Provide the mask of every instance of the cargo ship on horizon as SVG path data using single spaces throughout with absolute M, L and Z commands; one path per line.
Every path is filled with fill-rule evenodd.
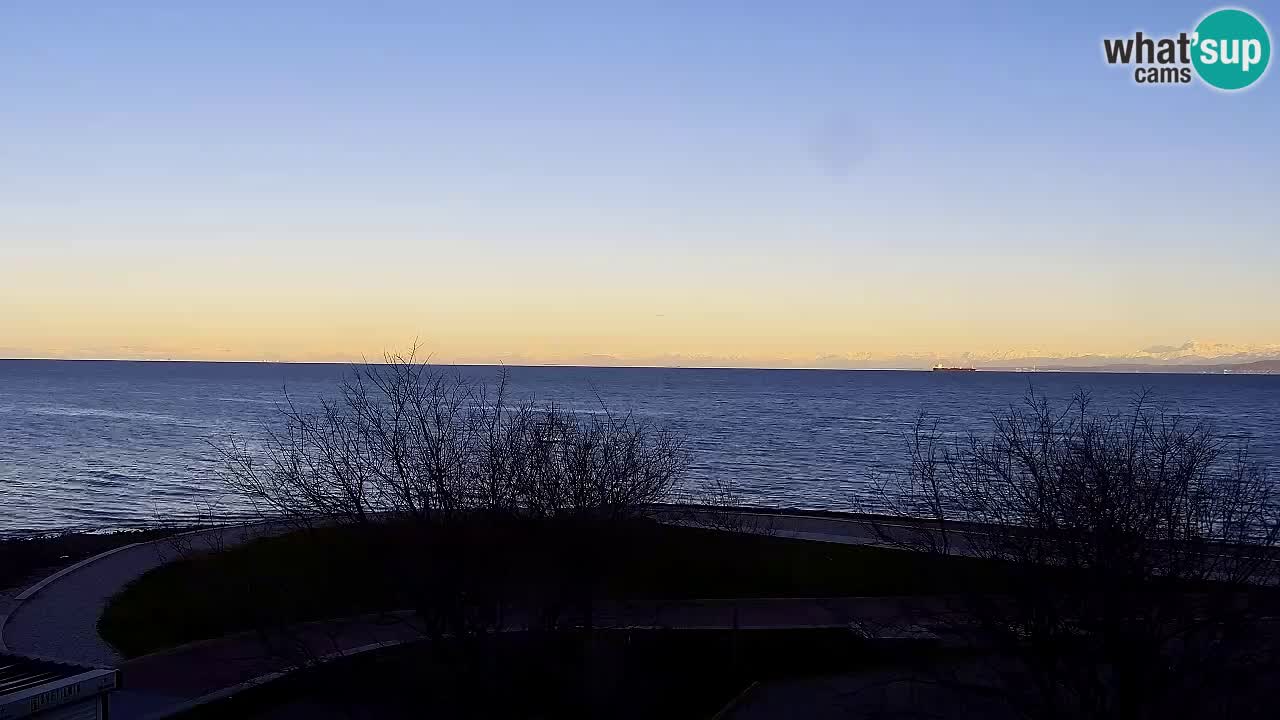
M 976 367 L 961 367 L 939 366 L 934 366 L 931 371 L 938 372 L 976 372 Z

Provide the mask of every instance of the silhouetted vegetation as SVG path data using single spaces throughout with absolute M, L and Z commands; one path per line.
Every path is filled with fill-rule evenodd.
M 489 388 L 410 360 L 389 357 L 388 364 L 356 368 L 335 400 L 310 413 L 287 405 L 282 429 L 255 443 L 223 446 L 231 486 L 259 503 L 265 515 L 288 518 L 295 530 L 216 553 L 192 556 L 150 572 L 113 599 L 99 626 L 103 635 L 129 656 L 247 629 L 281 637 L 303 621 L 380 615 L 407 622 L 434 649 L 407 657 L 406 677 L 447 677 L 449 691 L 435 696 L 451 712 L 470 698 L 475 715 L 510 710 L 475 700 L 518 690 L 548 712 L 588 715 L 636 690 L 607 695 L 612 679 L 596 672 L 601 650 L 619 637 L 617 628 L 662 626 L 652 621 L 634 622 L 635 609 L 713 598 L 903 596 L 864 606 L 870 616 L 842 631 L 847 639 L 909 638 L 921 651 L 908 682 L 970 694 L 996 713 L 1041 718 L 1257 715 L 1265 682 L 1276 671 L 1275 623 L 1279 518 L 1265 473 L 1206 426 L 1158 411 L 1141 398 L 1128 412 L 1100 412 L 1083 393 L 1061 409 L 1034 395 L 995 420 L 991 436 L 957 437 L 921 419 L 910 439 L 910 472 L 883 484 L 877 505 L 901 516 L 843 516 L 839 520 L 873 528 L 884 548 L 773 538 L 755 515 L 653 505 L 673 498 L 689 462 L 681 438 L 632 417 L 510 402 L 504 384 Z M 746 677 L 730 671 L 707 681 L 717 694 Z
M 599 520 L 634 516 L 650 504 L 667 499 L 684 475 L 688 460 L 682 437 L 632 415 L 611 413 L 603 404 L 596 412 L 575 412 L 554 404 L 511 403 L 504 376 L 494 388 L 409 358 L 392 355 L 385 362 L 354 367 L 342 383 L 337 399 L 324 399 L 319 412 L 305 412 L 290 402 L 283 411 L 284 428 L 248 444 L 234 439 L 219 448 L 226 463 L 228 484 L 271 514 L 310 523 L 321 519 L 356 525 L 393 518 L 419 524 L 443 524 L 478 513 L 552 520 Z
M 1153 408 L 1144 397 L 1126 412 L 1101 412 L 1084 393 L 1061 409 L 1034 395 L 995 420 L 992 436 L 947 440 L 936 424 L 919 423 L 912 439 L 912 470 L 905 479 L 885 485 L 880 501 L 901 513 L 932 520 L 916 529 L 882 526 L 885 541 L 939 557 L 963 554 L 1006 564 L 1011 582 L 1005 592 L 970 593 L 956 600 L 962 619 L 950 629 L 971 644 L 991 649 L 992 662 L 983 689 L 998 689 L 1015 709 L 1031 717 L 1135 718 L 1259 714 L 1266 708 L 1261 690 L 1277 670 L 1275 611 L 1277 511 L 1265 473 L 1208 427 Z
M 239 631 L 284 627 L 297 622 L 413 608 L 414 593 L 404 576 L 407 572 L 432 578 L 432 558 L 405 555 L 397 527 L 385 526 L 376 534 L 348 526 L 331 526 L 263 539 L 221 552 L 189 557 L 149 572 L 112 600 L 99 625 L 103 636 L 129 656 Z M 600 572 L 597 590 L 601 602 L 613 601 L 642 606 L 702 598 L 815 597 L 910 595 L 999 587 L 999 568 L 980 561 L 957 558 L 940 559 L 891 549 L 823 543 L 660 524 L 637 519 L 610 533 L 584 534 L 581 539 L 612 559 Z M 473 577 L 499 588 L 468 588 L 467 593 L 481 597 L 506 596 L 510 620 L 522 626 L 526 608 L 538 608 L 559 594 L 563 561 L 557 539 L 542 532 L 540 524 L 520 523 L 501 527 L 488 522 L 476 524 L 468 535 L 474 547 L 466 553 L 476 561 Z M 567 612 L 562 618 L 567 622 L 576 618 Z
M 394 556 L 401 564 L 396 575 L 403 602 L 416 612 L 427 636 L 485 634 L 501 623 L 511 603 L 517 600 L 531 621 L 552 629 L 570 609 L 590 628 L 598 574 L 612 563 L 603 545 L 583 541 L 584 536 L 612 534 L 611 528 L 645 513 L 650 504 L 667 499 L 684 475 L 688 459 L 681 437 L 631 415 L 617 415 L 602 406 L 598 412 L 578 413 L 553 404 L 512 403 L 503 380 L 493 388 L 414 360 L 412 355 L 352 368 L 335 400 L 326 400 L 316 413 L 286 405 L 283 427 L 255 443 L 232 442 L 222 448 L 231 487 L 256 502 L 268 513 L 307 526 L 337 523 L 367 536 L 357 547 L 377 547 L 388 532 L 395 534 Z M 538 524 L 540 541 L 554 545 L 557 563 L 544 569 L 554 573 L 557 591 L 541 597 L 508 597 L 506 585 L 496 582 L 485 560 L 492 543 L 502 541 L 499 529 L 513 522 Z M 372 554 L 354 561 L 357 565 L 384 561 Z

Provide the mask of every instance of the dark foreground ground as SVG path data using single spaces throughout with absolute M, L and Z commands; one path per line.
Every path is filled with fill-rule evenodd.
M 99 624 L 102 635 L 132 658 L 124 673 L 163 675 L 173 658 L 225 641 L 186 643 L 231 635 L 275 642 L 285 652 L 299 639 L 298 624 L 325 629 L 371 617 L 409 619 L 422 624 L 376 650 L 314 666 L 193 711 L 196 718 L 554 717 L 824 718 L 902 716 L 1002 718 L 1038 679 L 1023 655 L 1034 646 L 994 644 L 999 624 L 1016 592 L 1075 593 L 1089 578 L 1065 570 L 1019 577 L 1016 568 L 965 557 L 942 557 L 877 547 L 728 532 L 638 520 L 595 527 L 477 518 L 443 532 L 388 523 L 357 528 L 328 526 L 262 538 L 226 550 L 193 554 L 142 575 L 111 601 Z M 1246 644 L 1205 646 L 1233 664 L 1225 686 L 1204 685 L 1228 716 L 1255 717 L 1272 679 L 1269 661 L 1238 662 L 1240 649 L 1272 655 L 1273 622 L 1212 626 L 1227 639 L 1246 629 L 1255 638 Z M 1095 667 L 1094 658 L 1111 658 L 1074 630 L 1048 650 L 1076 671 Z M 1209 588 L 1154 582 L 1143 588 L 1166 598 L 1196 600 Z M 1172 647 L 1158 650 L 1160 658 L 1198 659 L 1199 655 Z M 429 627 L 452 610 L 468 614 L 465 622 Z M 1270 602 L 1272 593 L 1259 591 L 1233 601 Z M 946 603 L 962 595 L 971 602 L 957 611 Z M 312 665 L 314 650 L 290 667 Z M 218 689 L 258 676 L 250 672 Z M 1217 681 L 1217 673 L 1187 676 Z
M 426 717 L 586 718 L 710 718 L 761 685 L 827 673 L 849 674 L 909 663 L 900 647 L 864 641 L 841 629 L 764 631 L 670 630 L 595 631 L 590 637 L 579 634 L 508 633 L 445 647 L 424 642 L 326 665 L 203 707 L 182 717 L 186 720 L 249 718 L 257 720 L 413 718 Z
M 623 717 L 709 718 L 754 685 L 827 673 L 865 672 L 940 651 L 930 639 L 870 637 L 847 621 L 852 617 L 897 613 L 899 598 L 929 599 L 939 593 L 992 588 L 1002 580 L 999 569 L 967 557 L 944 559 L 884 548 L 746 534 L 638 520 L 621 526 L 561 529 L 530 523 L 480 523 L 445 537 L 406 536 L 398 529 L 321 527 L 268 537 L 218 552 L 197 553 L 150 571 L 113 598 L 99 624 L 101 635 L 131 658 L 124 669 L 145 686 L 143 675 L 163 675 L 175 654 L 193 655 L 210 644 L 195 641 L 232 635 L 266 638 L 288 655 L 302 622 L 398 615 L 414 618 L 414 602 L 432 599 L 431 581 L 444 575 L 479 607 L 498 598 L 507 608 L 502 632 L 483 631 L 465 638 L 427 640 L 415 631 L 404 645 L 325 663 L 191 712 L 193 718 Z M 548 610 L 564 613 L 552 628 L 543 624 Z M 314 654 L 294 658 L 305 665 Z
M 385 536 L 336 527 L 317 528 L 259 540 L 220 553 L 196 555 L 150 571 L 112 599 L 98 626 L 102 636 L 129 658 L 197 640 L 300 622 L 411 608 L 431 592 L 431 579 L 446 573 L 474 597 L 492 598 L 513 609 L 546 607 L 582 599 L 654 602 L 712 598 L 910 596 L 998 587 L 999 571 L 983 561 L 961 558 L 945 559 L 879 547 L 844 545 L 667 525 L 639 520 L 622 530 L 575 532 L 563 537 L 539 527 L 477 527 L 468 537 L 406 543 L 393 532 Z

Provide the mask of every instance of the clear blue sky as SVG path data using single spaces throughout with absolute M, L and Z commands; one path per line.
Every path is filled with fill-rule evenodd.
M 448 358 L 550 361 L 598 355 L 644 360 L 663 356 L 748 357 L 784 363 L 825 354 L 992 351 L 1026 347 L 1054 353 L 1112 352 L 1197 339 L 1242 344 L 1280 343 L 1280 139 L 1280 81 L 1274 70 L 1250 91 L 1227 95 L 1202 86 L 1144 87 L 1102 60 L 1102 37 L 1187 30 L 1216 5 L 1200 3 L 514 2 L 94 2 L 9 0 L 0 5 L 0 355 L 344 358 L 418 336 Z M 1243 6 L 1275 24 L 1280 7 L 1257 3 Z

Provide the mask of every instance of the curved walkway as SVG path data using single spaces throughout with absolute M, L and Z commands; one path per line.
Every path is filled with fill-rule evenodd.
M 301 624 L 273 635 L 248 632 L 193 643 L 132 659 L 120 666 L 125 686 L 112 695 L 111 717 L 126 720 L 160 720 L 269 682 L 301 668 L 421 639 L 422 634 L 402 612 L 382 615 Z
M 53 575 L 15 597 L 7 621 L 0 617 L 0 649 L 94 666 L 114 666 L 123 661 L 120 655 L 98 635 L 97 623 L 110 598 L 143 573 L 178 558 L 184 552 L 199 552 L 230 546 L 287 529 L 288 525 L 278 521 L 210 529 L 119 548 L 84 561 Z M 711 510 L 696 506 L 664 506 L 655 509 L 655 517 L 666 523 L 711 527 L 827 542 L 874 545 L 883 544 L 885 531 L 918 534 L 920 527 L 868 516 L 838 513 L 740 508 Z
M 665 523 L 722 529 L 823 542 L 890 547 L 920 547 L 945 540 L 950 554 L 976 555 L 987 530 L 979 526 L 963 522 L 949 522 L 945 536 L 938 532 L 931 521 L 865 514 L 810 510 L 737 507 L 722 509 L 694 506 L 668 505 L 655 508 L 655 517 Z
M 0 648 L 6 647 L 12 652 L 99 667 L 114 667 L 122 661 L 121 656 L 98 635 L 97 623 L 110 598 L 147 571 L 178 558 L 185 552 L 199 552 L 235 545 L 260 536 L 280 531 L 284 526 L 278 523 L 258 523 L 198 531 L 168 538 L 121 547 L 86 560 L 57 573 L 14 597 L 15 607 L 0 627 Z
M 422 640 L 425 635 L 408 611 L 301 624 L 267 633 L 249 632 L 198 642 L 132 659 L 121 666 L 125 687 L 112 696 L 112 717 L 128 720 L 159 720 L 232 695 L 318 663 Z M 711 599 L 661 603 L 627 603 L 599 607 L 594 620 L 596 629 L 675 629 L 692 630 L 837 629 L 854 631 L 867 638 L 893 641 L 938 639 L 929 629 L 920 626 L 920 618 L 936 618 L 946 607 L 936 598 L 850 597 L 842 598 Z M 528 628 L 527 619 L 514 615 L 501 630 L 518 631 Z
M 98 634 L 97 623 L 111 597 L 145 572 L 177 559 L 185 553 L 215 550 L 281 532 L 291 527 L 283 522 L 265 522 L 199 531 L 118 548 L 68 567 L 13 597 L 10 616 L 0 616 L 0 649 L 92 666 L 121 667 L 128 677 L 125 689 L 116 695 L 113 716 L 124 718 L 158 718 L 285 674 L 299 665 L 260 635 L 245 634 L 197 643 L 126 661 Z M 871 635 L 900 638 L 904 629 L 919 630 L 909 618 L 918 614 L 919 599 L 867 598 L 799 598 L 764 600 L 711 600 L 647 606 L 620 606 L 601 613 L 600 626 L 711 628 L 855 627 Z M 881 544 L 882 536 L 873 524 L 884 521 L 866 516 L 749 509 L 715 510 L 686 506 L 668 506 L 654 509 L 659 521 L 848 544 Z M 388 622 L 386 617 L 306 624 L 292 638 L 301 640 L 311 661 L 353 654 L 419 638 L 421 634 L 402 620 Z M 901 526 L 903 530 L 918 531 L 918 527 Z

